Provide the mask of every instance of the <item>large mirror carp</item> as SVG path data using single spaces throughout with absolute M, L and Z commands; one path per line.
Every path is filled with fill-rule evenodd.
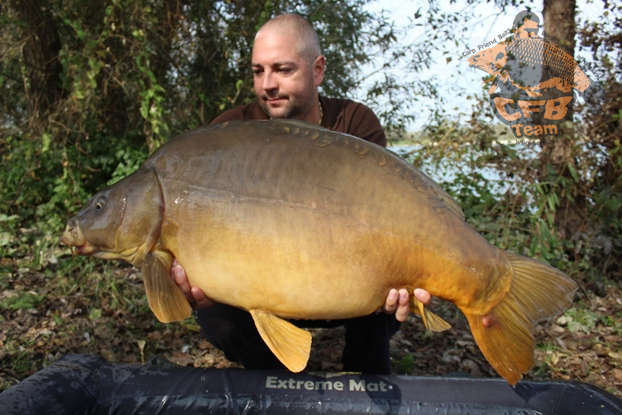
M 250 311 L 263 339 L 279 359 L 293 372 L 304 370 L 309 356 L 312 336 L 285 319 L 343 319 L 371 314 L 381 307 L 390 288 L 424 288 L 433 295 L 456 304 L 468 320 L 478 346 L 496 371 L 514 386 L 533 365 L 534 323 L 562 312 L 571 304 L 577 285 L 562 272 L 544 263 L 495 248 L 465 222 L 463 213 L 455 201 L 426 175 L 388 150 L 352 136 L 334 132 L 298 121 L 275 121 L 239 121 L 201 128 L 178 136 L 156 150 L 136 172 L 94 196 L 83 210 L 70 220 L 60 240 L 78 254 L 126 261 L 141 268 L 149 304 L 159 321 L 170 322 L 188 318 L 192 310 L 183 294 L 168 274 L 174 257 L 185 269 L 190 283 L 202 289 L 210 299 Z M 411 310 L 421 315 L 428 329 L 443 330 L 449 325 L 420 304 L 412 303 Z

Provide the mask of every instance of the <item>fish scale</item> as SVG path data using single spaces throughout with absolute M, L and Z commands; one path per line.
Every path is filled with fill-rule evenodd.
M 236 122 L 202 128 L 178 136 L 158 149 L 136 172 L 95 195 L 81 211 L 69 221 L 60 240 L 79 254 L 127 261 L 141 269 L 150 308 L 162 323 L 187 319 L 192 311 L 184 295 L 168 275 L 174 258 L 185 268 L 190 284 L 201 289 L 210 299 L 249 311 L 264 342 L 287 368 L 297 373 L 306 367 L 311 347 L 311 334 L 291 324 L 287 319 L 341 319 L 369 315 L 382 306 L 390 288 L 423 289 L 458 306 L 468 320 L 475 340 L 490 364 L 513 386 L 533 366 L 534 326 L 538 320 L 558 314 L 570 305 L 577 285 L 562 272 L 543 263 L 496 248 L 467 224 L 459 205 L 429 177 L 388 150 L 358 138 L 297 121 L 276 120 Z M 442 331 L 451 326 L 414 299 L 410 311 L 422 315 L 427 330 Z M 127 206 L 121 216 L 119 206 Z

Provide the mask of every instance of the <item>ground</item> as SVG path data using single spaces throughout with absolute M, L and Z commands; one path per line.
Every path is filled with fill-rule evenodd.
M 0 264 L 3 276 L 0 287 L 0 390 L 7 388 L 69 353 L 98 354 L 110 361 L 132 363 L 169 361 L 182 366 L 225 368 L 237 366 L 225 359 L 223 354 L 202 338 L 194 321 L 189 319 L 182 323 L 160 324 L 148 309 L 139 271 L 131 266 L 81 258 L 73 260 L 59 253 L 33 267 L 24 267 L 24 257 L 19 260 L 3 258 Z M 541 323 L 536 330 L 536 364 L 526 379 L 547 380 L 551 379 L 576 380 L 591 383 L 622 398 L 622 291 L 618 285 L 608 284 L 606 296 L 600 297 L 580 289 L 573 307 L 559 317 Z M 397 374 L 442 376 L 468 374 L 475 377 L 498 377 L 475 344 L 465 319 L 454 305 L 437 299 L 431 308 L 454 327 L 445 333 L 426 332 L 419 317 L 412 315 L 392 341 L 393 372 Z M 339 362 L 343 345 L 343 329 L 317 329 L 313 331 L 313 348 L 308 370 L 339 371 L 341 367 Z

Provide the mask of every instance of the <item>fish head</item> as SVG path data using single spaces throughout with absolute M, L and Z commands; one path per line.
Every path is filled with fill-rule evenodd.
M 470 66 L 478 69 L 482 69 L 491 65 L 493 61 L 491 55 L 485 50 L 473 55 L 468 58 L 468 62 Z
M 154 170 L 141 169 L 110 187 L 95 194 L 78 214 L 69 220 L 65 230 L 60 238 L 61 242 L 70 247 L 73 254 L 94 256 L 105 259 L 119 259 L 140 267 L 145 256 L 151 249 L 159 237 L 164 208 L 161 189 Z
M 507 57 L 505 53 L 501 52 L 496 48 L 490 48 L 481 51 L 478 53 L 471 56 L 468 60 L 470 67 L 477 68 L 489 73 L 498 72 L 505 64 Z

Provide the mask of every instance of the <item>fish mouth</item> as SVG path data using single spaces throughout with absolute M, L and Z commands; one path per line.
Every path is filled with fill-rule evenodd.
M 91 256 L 106 259 L 116 260 L 120 259 L 132 263 L 136 262 L 137 256 L 140 256 L 140 261 L 143 259 L 144 253 L 140 246 L 136 246 L 124 249 L 107 248 L 91 244 L 84 236 L 76 220 L 70 220 L 60 238 L 60 242 L 69 248 L 73 257 L 78 256 Z
M 74 221 L 70 221 L 60 238 L 61 243 L 69 247 L 73 258 L 77 255 L 90 255 L 96 252 L 98 250 L 87 242 L 77 225 Z
M 61 237 L 60 242 L 67 245 L 71 252 L 72 257 L 79 256 L 92 255 L 98 250 L 92 246 L 85 241 L 81 244 L 72 243 Z
M 96 250 L 92 245 L 88 244 L 88 242 L 86 242 L 82 245 L 78 246 L 70 246 L 71 252 L 72 250 L 72 255 L 80 255 L 82 256 L 87 255 L 91 255 L 97 252 L 97 248 Z

